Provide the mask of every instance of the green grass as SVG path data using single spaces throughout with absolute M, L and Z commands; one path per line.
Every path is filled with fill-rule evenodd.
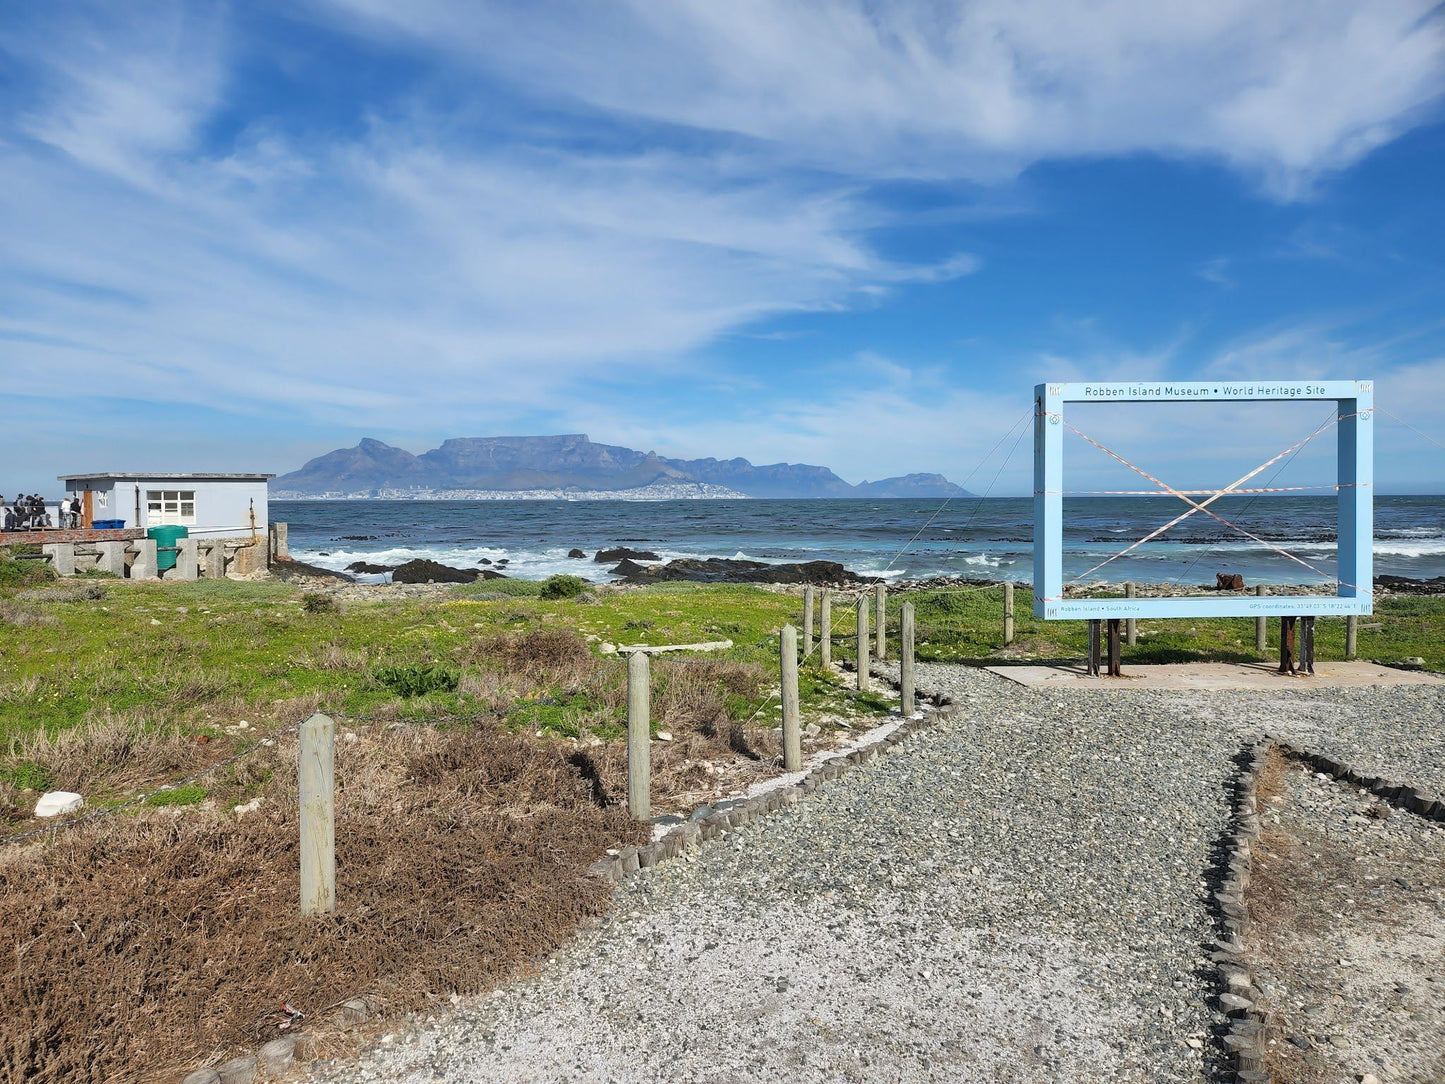
M 0 781 L 20 789 L 43 791 L 51 789 L 52 779 L 49 771 L 43 766 L 27 760 L 20 760 L 7 764 L 0 764 Z
M 237 721 L 289 723 L 315 707 L 335 714 L 423 719 L 498 710 L 515 725 L 558 734 L 617 725 L 612 715 L 571 688 L 550 688 L 541 694 L 552 702 L 521 702 L 488 700 L 482 671 L 498 666 L 488 645 L 499 634 L 568 628 L 587 640 L 611 682 L 621 683 L 624 663 L 602 645 L 671 644 L 731 639 L 733 647 L 705 656 L 755 664 L 776 680 L 779 626 L 801 622 L 801 600 L 794 594 L 754 586 L 666 584 L 635 590 L 590 590 L 575 598 L 542 599 L 536 582 L 504 579 L 465 584 L 436 597 L 343 603 L 338 612 L 306 603 L 303 589 L 279 582 L 202 581 L 150 585 L 111 580 L 104 598 L 65 602 L 13 601 L 17 593 L 39 581 L 31 563 L 0 558 L 0 754 L 18 738 L 38 730 L 54 735 L 85 723 L 116 717 L 139 729 L 177 730 L 240 746 L 243 736 L 226 737 L 218 728 Z M 920 660 L 967 661 L 1012 658 L 1082 658 L 1086 623 L 1036 621 L 1020 591 L 1015 646 L 1006 652 L 1001 645 L 1001 588 L 978 591 L 941 590 L 915 593 Z M 1361 621 L 1359 656 L 1388 663 L 1419 655 L 1433 669 L 1445 669 L 1445 598 L 1381 599 L 1376 616 Z M 1124 663 L 1256 659 L 1252 618 L 1139 622 L 1139 644 L 1124 651 Z M 800 689 L 805 713 L 866 714 L 887 710 L 882 697 L 856 694 L 850 680 L 826 675 L 810 663 L 801 668 Z M 834 599 L 833 656 L 852 658 L 855 611 L 845 599 Z M 440 673 L 460 677 L 405 696 L 377 676 L 381 673 Z M 1343 657 L 1343 619 L 1319 619 L 1316 657 L 1325 660 Z M 733 691 L 725 704 L 734 718 L 748 718 L 761 699 Z M 899 595 L 889 603 L 891 653 L 896 655 Z M 7 605 L 26 623 L 4 624 Z M 0 763 L 10 775 L 24 770 L 0 755 Z M 1279 623 L 1270 622 L 1271 652 Z
M 1026 591 L 1016 591 L 1016 625 L 1014 650 L 1002 649 L 1002 588 L 969 591 L 945 590 L 913 593 L 918 629 L 917 657 L 922 661 L 963 661 L 1007 658 L 1082 658 L 1087 650 L 1087 621 L 1043 621 L 1032 616 Z M 1122 662 L 1139 664 L 1196 661 L 1250 662 L 1277 658 L 1279 625 L 1277 618 L 1268 622 L 1268 646 L 1265 654 L 1255 651 L 1255 618 L 1139 620 L 1137 646 L 1123 648 Z M 1359 619 L 1358 657 L 1385 663 L 1398 663 L 1411 656 L 1423 658 L 1430 669 L 1445 670 L 1445 598 L 1403 596 L 1377 599 L 1375 615 Z M 1316 659 L 1344 659 L 1345 618 L 1320 617 L 1316 627 Z M 889 628 L 897 623 L 895 604 Z
M 141 804 L 154 808 L 169 807 L 180 807 L 200 804 L 209 796 L 206 787 L 193 783 L 173 787 L 148 795 Z

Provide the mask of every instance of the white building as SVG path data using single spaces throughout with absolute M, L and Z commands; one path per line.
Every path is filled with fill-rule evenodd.
M 224 473 L 100 472 L 58 476 L 68 494 L 78 494 L 82 502 L 82 522 L 89 526 L 97 521 L 123 521 L 123 527 L 143 529 L 163 525 L 186 525 L 191 537 L 234 537 L 255 534 L 265 537 L 268 526 L 268 483 L 274 474 Z

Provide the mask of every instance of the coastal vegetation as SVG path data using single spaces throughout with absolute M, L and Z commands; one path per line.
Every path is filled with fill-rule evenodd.
M 0 556 L 0 836 L 34 831 L 30 810 L 43 790 L 76 790 L 102 818 L 0 847 L 0 925 L 27 931 L 26 965 L 0 976 L 0 1080 L 142 1080 L 275 1037 L 281 1001 L 313 1015 L 362 993 L 393 1013 L 424 1008 L 451 994 L 482 990 L 563 944 L 580 922 L 606 908 L 607 890 L 585 868 L 608 847 L 636 845 L 648 832 L 625 816 L 625 647 L 707 643 L 723 647 L 700 654 L 661 654 L 652 658 L 653 812 L 680 815 L 780 772 L 776 685 L 780 626 L 802 621 L 796 587 L 673 583 L 560 591 L 513 578 L 399 589 L 282 581 L 139 584 L 97 577 L 55 582 L 39 562 Z M 1020 604 L 1015 644 L 1001 645 L 1001 588 L 963 585 L 907 592 L 917 608 L 919 659 L 973 661 L 1080 656 L 1083 624 L 1035 622 Z M 337 719 L 338 912 L 320 921 L 297 915 L 296 722 L 319 709 Z M 800 670 L 806 753 L 835 744 L 894 706 L 886 690 L 858 693 L 850 676 L 819 665 L 815 651 Z M 1445 598 L 1387 597 L 1360 633 L 1361 656 L 1445 667 Z M 1252 621 L 1144 622 L 1128 662 L 1255 658 Z M 833 658 L 854 655 L 853 594 L 840 591 L 833 604 Z M 1319 657 L 1340 657 L 1343 622 L 1320 622 Z M 890 654 L 896 656 L 899 592 L 890 596 Z

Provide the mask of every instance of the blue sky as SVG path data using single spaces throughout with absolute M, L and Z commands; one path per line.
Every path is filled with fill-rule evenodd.
M 420 452 L 449 436 L 568 431 L 664 453 L 827 463 L 852 481 L 923 469 L 963 480 L 1027 409 L 1033 383 L 1051 379 L 1375 378 L 1379 404 L 1437 439 L 1445 438 L 1445 21 L 1424 2 L 1045 3 L 653 2 L 505 4 L 362 0 L 277 4 L 59 3 L 0 6 L 0 402 L 6 421 L 0 492 L 46 488 L 61 471 L 145 468 L 283 470 L 368 434 Z M 1227 481 L 1315 427 L 1298 409 L 1197 412 L 1098 415 L 1109 438 L 1177 485 Z M 1445 491 L 1442 449 L 1384 418 L 1377 447 L 1381 491 Z M 995 493 L 1027 491 L 1026 440 L 1000 476 Z M 1290 468 L 1312 481 L 1329 476 L 1324 441 Z M 1070 462 L 1099 481 L 1108 471 L 1081 447 Z

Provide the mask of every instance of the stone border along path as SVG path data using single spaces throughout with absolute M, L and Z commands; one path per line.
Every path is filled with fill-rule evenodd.
M 1317 690 L 1297 681 L 1267 693 L 1175 693 L 1121 689 L 1106 697 L 1024 689 L 968 666 L 919 664 L 918 689 L 953 702 L 954 709 L 826 788 L 816 785 L 842 768 L 823 768 L 808 800 L 740 828 L 728 811 L 713 822 L 717 839 L 619 882 L 613 914 L 557 954 L 535 975 L 382 1038 L 358 1064 L 312 1064 L 313 1079 L 342 1084 L 388 1081 L 681 1081 L 789 1080 L 1219 1081 L 1238 1071 L 1222 1037 L 1236 1032 L 1213 956 L 1223 932 L 1213 893 L 1235 889 L 1225 870 L 1240 800 L 1239 748 L 1272 733 L 1378 772 L 1445 786 L 1444 692 L 1437 688 Z

